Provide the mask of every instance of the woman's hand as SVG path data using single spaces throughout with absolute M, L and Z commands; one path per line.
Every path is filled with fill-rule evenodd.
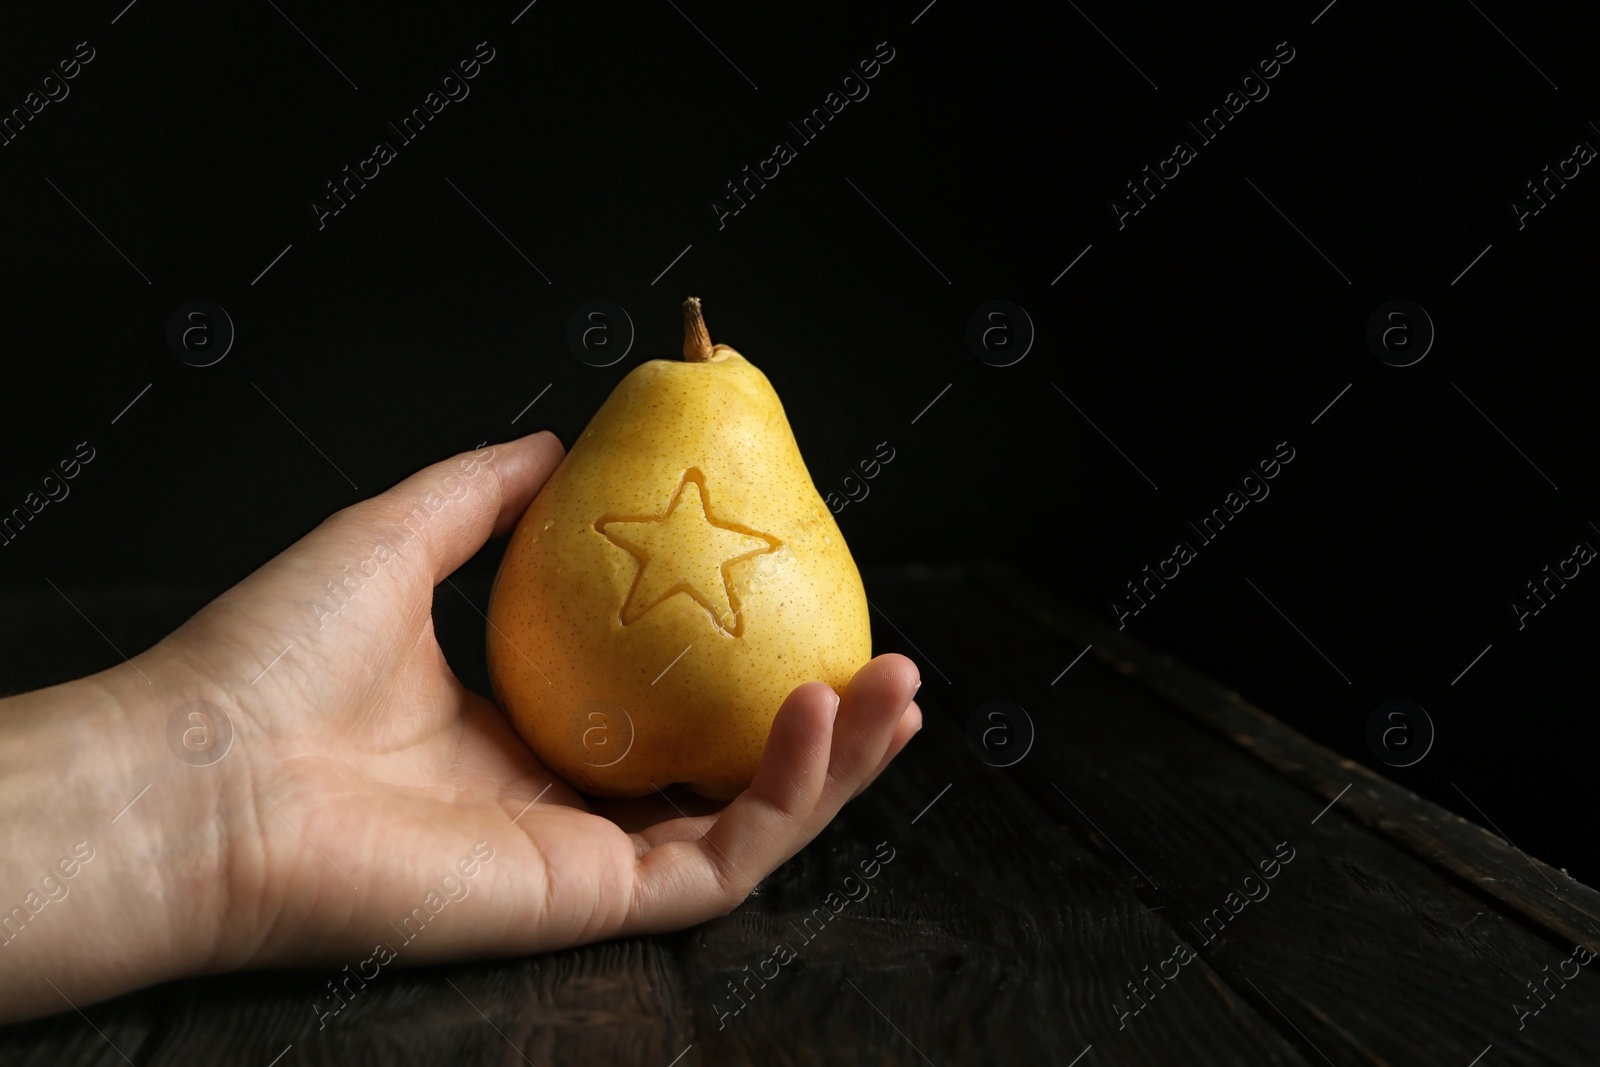
M 860 669 L 840 700 L 820 681 L 797 687 L 779 709 L 753 785 L 721 810 L 690 798 L 588 803 L 541 764 L 489 700 L 465 690 L 444 660 L 431 624 L 433 590 L 492 536 L 508 532 L 563 456 L 557 439 L 544 432 L 428 467 L 385 493 L 339 512 L 133 661 L 90 678 L 0 702 L 0 820 L 13 832 L 0 862 L 0 908 L 22 910 L 0 917 L 0 1019 L 48 1013 L 184 974 L 288 963 L 351 964 L 352 970 L 478 955 L 529 953 L 613 937 L 677 929 L 732 911 L 761 879 L 806 844 L 885 767 L 921 725 L 915 665 L 900 655 L 882 655 Z M 94 856 L 65 873 L 80 841 Z

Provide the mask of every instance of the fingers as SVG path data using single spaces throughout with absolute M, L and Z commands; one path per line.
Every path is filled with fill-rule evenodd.
M 760 880 L 815 833 L 800 833 L 820 796 L 827 769 L 830 735 L 839 698 L 823 683 L 809 683 L 794 690 L 777 712 L 753 784 L 724 810 L 703 835 L 686 836 L 689 820 L 677 820 L 637 837 L 654 846 L 643 855 L 635 871 L 634 893 L 624 933 L 657 932 L 682 928 L 731 910 Z
M 877 766 L 853 792 L 851 798 L 859 795 L 875 781 L 911 739 L 922 727 L 922 716 L 919 705 L 913 701 L 907 707 L 896 727 L 887 749 Z
M 459 455 L 424 468 L 385 492 L 350 510 L 376 532 L 387 532 L 402 541 L 418 538 L 434 585 L 439 583 L 481 548 L 490 536 L 503 533 L 513 526 L 562 459 L 565 450 L 553 434 L 543 431 L 526 437 Z
M 842 699 L 840 719 L 834 730 L 825 800 L 833 806 L 829 816 L 846 802 L 877 767 L 884 756 L 894 729 L 920 684 L 917 668 L 909 658 L 897 654 L 887 654 L 876 658 L 856 673 Z
M 822 682 L 810 682 L 799 687 L 791 693 L 775 718 L 751 787 L 734 804 L 748 797 L 758 800 L 761 806 L 754 812 L 772 823 L 771 829 L 778 830 L 782 827 L 772 817 L 789 821 L 806 818 L 815 806 L 825 781 L 829 752 L 829 738 L 836 728 L 838 711 L 842 704 L 841 697 Z
M 681 928 L 733 910 L 759 881 L 808 842 L 868 778 L 878 772 L 901 724 L 905 723 L 917 677 L 916 667 L 904 657 L 886 654 L 860 669 L 841 699 L 822 683 L 809 683 L 793 691 L 778 712 L 752 786 L 731 803 L 701 837 L 687 837 L 684 825 L 669 824 L 637 836 L 652 846 L 636 867 L 633 899 L 625 933 L 655 932 Z
M 557 437 L 549 431 L 542 431 L 503 445 L 493 460 L 498 475 L 500 492 L 499 507 L 490 536 L 500 536 L 512 528 L 565 456 L 564 448 Z

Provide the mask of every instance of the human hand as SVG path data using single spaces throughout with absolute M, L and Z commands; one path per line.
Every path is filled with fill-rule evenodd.
M 508 532 L 563 456 L 555 437 L 542 433 L 431 466 L 376 497 L 342 510 L 216 600 L 156 647 L 101 675 L 0 702 L 0 818 L 25 828 L 0 873 L 27 883 L 69 842 L 87 838 L 104 858 L 78 874 L 71 919 L 44 911 L 4 943 L 0 1019 L 39 1014 L 184 974 L 287 964 L 370 964 L 380 943 L 404 965 L 470 956 L 530 953 L 604 939 L 678 929 L 729 912 L 878 775 L 921 725 L 915 666 L 902 655 L 882 655 L 860 669 L 840 698 L 820 681 L 799 686 L 779 708 L 753 785 L 726 806 L 663 795 L 631 801 L 586 800 L 543 766 L 489 701 L 464 689 L 445 661 L 431 625 L 433 590 L 492 536 Z M 208 766 L 183 762 L 167 746 L 168 719 L 195 699 L 220 708 L 234 734 L 228 754 Z M 68 801 L 39 812 L 26 793 L 46 786 Z

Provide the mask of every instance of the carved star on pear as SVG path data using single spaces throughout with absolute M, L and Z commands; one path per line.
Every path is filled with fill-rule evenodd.
M 681 593 L 689 596 L 706 609 L 717 629 L 736 637 L 741 635 L 743 620 L 727 574 L 730 566 L 780 548 L 778 539 L 714 518 L 703 475 L 693 467 L 683 474 L 663 514 L 655 517 L 599 520 L 595 529 L 635 557 L 639 567 L 621 612 L 621 623 L 627 626 L 667 599 Z

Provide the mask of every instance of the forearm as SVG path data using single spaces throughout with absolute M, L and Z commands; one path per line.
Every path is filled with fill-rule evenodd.
M 5 847 L 0 853 L 0 1022 L 63 1011 L 207 966 L 216 935 L 220 828 L 206 795 L 214 790 L 205 772 L 178 759 L 166 744 L 169 688 L 127 664 L 91 677 L 0 701 L 0 824 L 5 828 Z

